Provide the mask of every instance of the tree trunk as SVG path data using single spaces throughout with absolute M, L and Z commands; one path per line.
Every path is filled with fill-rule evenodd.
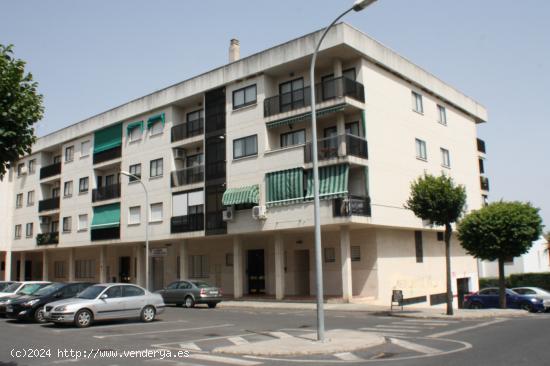
M 505 283 L 504 258 L 500 258 L 498 259 L 499 279 L 499 304 L 501 309 L 506 309 L 507 306 L 506 301 Z
M 447 310 L 446 315 L 453 315 L 453 299 L 451 277 L 451 260 L 450 245 L 451 241 L 452 229 L 451 225 L 449 223 L 445 225 L 445 246 L 446 268 L 446 294 Z

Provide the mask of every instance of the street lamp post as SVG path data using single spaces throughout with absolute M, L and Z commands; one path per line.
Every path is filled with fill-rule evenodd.
M 139 177 L 133 174 L 124 171 L 120 171 L 120 173 L 131 178 L 138 181 L 141 185 L 145 193 L 145 210 L 146 214 L 145 216 L 146 220 L 145 231 L 145 288 L 150 291 L 149 284 L 149 239 L 148 241 L 149 233 L 149 201 L 147 188 Z
M 324 341 L 324 325 L 323 288 L 321 244 L 320 209 L 319 188 L 318 161 L 317 132 L 316 110 L 315 87 L 315 66 L 317 55 L 323 40 L 328 32 L 340 19 L 353 10 L 358 12 L 364 9 L 377 0 L 356 0 L 351 8 L 350 8 L 337 17 L 324 31 L 316 46 L 315 50 L 312 57 L 310 68 L 310 78 L 312 125 L 313 174 L 314 186 L 314 216 L 315 250 L 316 274 L 317 321 L 317 337 L 318 341 Z

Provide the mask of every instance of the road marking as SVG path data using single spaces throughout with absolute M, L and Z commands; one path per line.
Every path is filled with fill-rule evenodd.
M 285 338 L 292 338 L 294 337 L 284 332 L 278 331 L 275 332 L 269 332 L 268 334 L 276 338 L 282 339 Z
M 153 334 L 185 331 L 198 330 L 227 327 L 234 326 L 234 324 L 220 324 L 222 325 L 217 325 L 201 327 L 187 328 L 183 328 L 167 330 L 154 331 L 148 332 L 128 333 L 116 334 L 102 335 L 98 336 L 98 334 L 92 337 L 100 339 L 106 338 L 119 337 L 128 337 L 133 336 Z
M 250 343 L 245 339 L 239 336 L 233 336 L 235 337 L 231 337 L 227 338 L 228 341 L 236 345 L 241 345 Z
M 58 329 L 52 328 L 50 324 L 42 325 L 42 328 L 45 328 L 57 333 L 61 333 L 74 331 L 81 332 L 88 330 L 89 331 L 99 331 L 103 329 L 118 328 L 126 327 L 131 326 L 143 326 L 145 325 L 141 322 L 137 323 L 114 324 L 110 325 L 101 325 L 93 327 L 85 328 L 78 328 Z M 162 325 L 166 326 L 167 324 L 180 323 L 187 323 L 187 320 L 178 320 L 176 321 L 168 321 L 170 322 L 162 321 L 158 321 L 150 323 L 146 325 L 148 327 L 154 325 Z
M 71 363 L 80 361 L 80 359 L 76 358 L 72 359 L 68 359 L 53 361 L 51 362 L 54 364 Z
M 205 354 L 190 354 L 188 358 L 193 359 L 223 363 L 228 364 L 243 366 L 249 366 L 260 365 L 261 362 L 246 360 L 226 357 L 209 355 Z
M 359 330 L 364 331 L 369 331 L 388 332 L 408 333 L 416 333 L 420 332 L 420 330 L 404 329 L 395 329 L 377 328 L 366 327 L 364 328 L 359 328 Z
M 198 351 L 202 351 L 202 349 L 194 343 L 190 342 L 191 343 L 181 343 L 179 344 L 182 349 L 189 350 Z
M 361 358 L 352 353 L 348 352 L 344 352 L 342 353 L 338 353 L 334 354 L 335 357 L 341 360 L 346 361 L 355 361 L 355 362 L 359 361 L 363 361 L 365 360 Z
M 407 319 L 402 321 L 404 321 L 404 322 L 423 323 L 438 323 L 446 325 L 449 323 L 456 323 L 459 321 L 455 320 L 444 320 L 426 319 Z
M 434 329 L 432 328 L 428 328 L 420 326 L 414 325 L 376 325 L 376 327 L 394 328 L 399 329 Z
M 447 336 L 466 331 L 479 328 L 485 327 L 494 324 L 500 323 L 505 321 L 508 319 L 497 319 L 492 321 L 486 322 L 471 326 L 456 329 L 444 332 L 436 333 L 428 336 L 428 338 L 438 338 Z
M 448 323 L 428 323 L 430 322 L 414 323 L 406 322 L 400 321 L 402 322 L 393 322 L 390 324 L 397 324 L 407 326 L 414 326 L 419 325 L 419 326 L 438 327 L 443 327 L 448 325 Z
M 399 346 L 406 349 L 414 351 L 420 353 L 431 355 L 437 354 L 442 352 L 440 350 L 426 346 L 414 343 L 399 339 L 391 338 L 390 337 L 390 342 Z

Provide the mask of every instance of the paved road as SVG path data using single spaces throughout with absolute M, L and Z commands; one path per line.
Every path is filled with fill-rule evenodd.
M 550 358 L 548 339 L 550 328 L 550 314 L 534 314 L 528 318 L 465 321 L 410 319 L 381 316 L 366 313 L 327 311 L 326 325 L 328 329 L 353 329 L 381 334 L 387 339 L 385 344 L 361 351 L 321 356 L 270 358 L 239 357 L 212 353 L 215 348 L 234 344 L 259 342 L 277 337 L 304 335 L 315 331 L 315 313 L 311 311 L 293 310 L 232 309 L 228 308 L 213 309 L 201 308 L 192 309 L 168 308 L 159 321 L 149 324 L 131 321 L 103 323 L 86 329 L 22 323 L 0 318 L 0 365 L 72 365 L 145 365 L 149 366 L 202 365 L 328 365 L 369 363 L 383 365 L 470 365 L 474 364 L 493 365 L 545 365 Z M 36 352 L 33 358 L 11 357 L 14 348 L 23 353 L 24 348 L 43 349 L 42 358 Z M 131 358 L 121 352 L 140 351 L 141 355 Z M 70 350 L 82 352 L 79 358 L 69 354 Z M 149 357 L 142 357 L 145 350 L 150 352 Z M 168 358 L 168 351 L 174 357 Z

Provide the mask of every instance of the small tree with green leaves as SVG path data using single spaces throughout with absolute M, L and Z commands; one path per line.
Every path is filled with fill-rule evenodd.
M 452 178 L 444 175 L 436 176 L 426 174 L 411 184 L 411 193 L 410 197 L 406 203 L 405 208 L 412 210 L 416 216 L 423 220 L 427 220 L 436 225 L 445 227 L 445 232 L 444 236 L 445 244 L 446 268 L 446 293 L 447 315 L 453 315 L 451 281 L 451 271 L 450 250 L 452 230 L 452 223 L 456 222 L 462 213 L 466 202 L 466 197 L 465 188 L 459 185 L 455 185 Z
M 542 233 L 542 220 L 539 214 L 539 209 L 534 207 L 529 203 L 500 201 L 491 204 L 469 214 L 458 225 L 458 237 L 467 252 L 477 258 L 490 261 L 498 260 L 499 276 L 499 303 L 501 308 L 506 308 L 504 263 L 507 258 L 520 256 L 529 251 L 534 241 L 538 239 Z
M 42 104 L 43 98 L 37 91 L 37 84 L 30 73 L 25 73 L 25 61 L 14 58 L 12 45 L 6 46 L 0 44 L 0 180 L 5 174 L 9 163 L 15 161 L 21 156 L 30 152 L 35 139 L 33 125 L 42 118 L 44 109 Z

